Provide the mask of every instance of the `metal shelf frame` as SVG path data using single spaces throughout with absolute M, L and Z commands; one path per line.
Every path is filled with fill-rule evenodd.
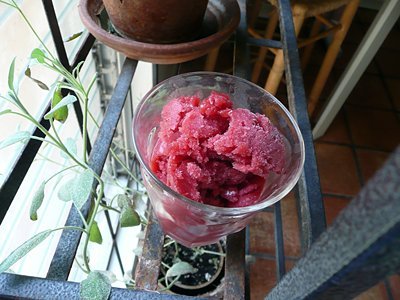
M 275 256 L 278 284 L 268 297 L 272 299 L 286 299 L 321 298 L 334 295 L 341 295 L 345 299 L 355 295 L 388 273 L 400 269 L 399 251 L 394 246 L 399 244 L 400 220 L 400 212 L 387 230 L 379 234 L 372 244 L 357 248 L 360 252 L 350 253 L 347 262 L 343 260 L 338 265 L 327 270 L 325 280 L 318 280 L 311 276 L 312 272 L 317 273 L 320 267 L 311 259 L 316 259 L 322 264 L 333 252 L 326 253 L 322 251 L 335 251 L 335 245 L 345 242 L 346 234 L 341 238 L 338 233 L 345 234 L 352 231 L 348 228 L 343 229 L 339 223 L 326 231 L 325 218 L 311 128 L 307 111 L 307 106 L 289 0 L 278 0 L 281 37 L 280 42 L 250 38 L 247 33 L 246 0 L 238 0 L 241 11 L 241 21 L 234 37 L 234 75 L 249 79 L 249 45 L 280 47 L 284 50 L 285 68 L 289 108 L 298 123 L 305 142 L 306 156 L 304 170 L 298 183 L 295 188 L 295 193 L 299 206 L 302 246 L 305 257 L 285 276 L 285 258 L 283 248 L 284 244 L 280 202 L 265 210 L 274 215 L 276 254 Z M 0 274 L 0 297 L 13 298 L 56 299 L 72 299 L 79 298 L 79 284 L 66 281 L 78 247 L 81 233 L 76 231 L 64 231 L 61 237 L 46 278 L 38 278 L 6 273 Z M 137 290 L 112 288 L 110 299 L 188 299 L 193 297 L 172 295 L 156 292 L 162 245 L 164 237 L 156 219 L 152 216 L 145 230 L 146 236 L 142 255 L 136 269 L 136 278 Z M 124 63 L 96 139 L 90 150 L 89 165 L 97 174 L 101 174 L 138 62 L 127 58 Z M 223 299 L 249 299 L 249 271 L 244 258 L 249 251 L 248 229 L 229 236 L 226 245 L 227 253 L 223 295 Z M 1 202 L 0 219 L 4 216 L 40 146 L 37 141 L 31 140 L 26 146 L 12 172 L 0 191 Z M 94 37 L 89 35 L 72 63 L 68 61 L 51 0 L 42 0 L 60 61 L 70 70 L 87 57 L 95 41 Z M 360 284 L 352 285 L 357 271 L 368 267 L 369 259 L 374 259 L 381 271 Z M 84 226 L 74 205 L 66 222 L 66 226 Z M 360 220 L 356 216 L 357 205 L 353 205 L 344 219 Z M 359 197 L 359 209 L 372 194 L 367 192 Z M 78 122 L 82 123 L 82 110 L 77 102 L 75 108 L 77 114 Z M 80 212 L 86 217 L 89 212 L 90 198 Z M 400 211 L 393 199 L 389 197 L 388 204 L 394 211 Z M 393 264 L 385 268 L 378 263 L 388 258 Z M 399 152 L 393 159 L 395 166 L 399 166 Z M 379 256 L 383 247 L 389 247 L 384 255 Z M 48 129 L 49 125 L 43 118 L 42 122 Z M 326 245 L 320 243 L 330 237 Z M 389 166 L 389 171 L 396 173 L 393 169 Z M 400 177 L 397 169 L 397 181 Z

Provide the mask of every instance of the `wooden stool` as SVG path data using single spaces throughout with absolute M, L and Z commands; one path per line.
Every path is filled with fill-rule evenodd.
M 302 59 L 302 68 L 306 66 L 310 58 L 314 43 L 320 39 L 332 34 L 332 39 L 324 58 L 308 98 L 308 109 L 310 116 L 313 113 L 317 103 L 340 49 L 342 43 L 347 33 L 358 6 L 360 0 L 297 0 L 292 2 L 292 12 L 296 36 L 297 37 L 306 18 L 314 17 L 315 20 L 311 29 L 310 35 L 307 39 L 298 41 L 298 48 L 305 47 Z M 275 54 L 274 62 L 265 84 L 265 89 L 274 94 L 276 93 L 283 75 L 284 67 L 283 51 L 280 49 L 260 48 L 252 73 L 252 81 L 257 82 L 261 72 L 267 52 L 270 51 Z M 278 16 L 275 9 L 270 17 L 263 36 L 256 32 L 250 23 L 249 30 L 250 35 L 260 38 L 272 39 L 274 33 L 278 22 Z M 338 9 L 344 7 L 339 23 L 334 23 L 321 16 L 324 14 Z M 254 7 L 259 10 L 260 6 L 261 0 L 256 0 Z M 272 5 L 276 7 L 276 0 L 268 0 Z M 320 31 L 322 23 L 326 28 L 322 31 Z

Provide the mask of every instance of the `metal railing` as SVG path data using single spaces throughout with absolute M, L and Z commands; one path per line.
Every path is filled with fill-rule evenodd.
M 274 215 L 277 278 L 280 282 L 270 295 L 270 299 L 284 299 L 299 298 L 328 296 L 333 289 L 335 295 L 342 295 L 343 299 L 364 289 L 388 272 L 387 268 L 363 285 L 351 288 L 347 282 L 354 283 L 354 272 L 367 265 L 358 252 L 350 253 L 348 259 L 354 264 L 350 267 L 343 261 L 338 268 L 332 268 L 327 271 L 325 281 L 313 278 L 310 272 L 318 273 L 318 268 L 312 260 L 314 256 L 326 259 L 328 254 L 318 255 L 321 251 L 334 251 L 335 247 L 328 248 L 315 242 L 324 231 L 326 226 L 311 130 L 308 114 L 289 0 L 278 0 L 281 35 L 281 43 L 251 38 L 247 35 L 246 0 L 238 0 L 241 11 L 241 21 L 235 35 L 234 68 L 234 75 L 249 79 L 249 45 L 261 45 L 275 47 L 281 46 L 284 52 L 286 80 L 290 111 L 297 120 L 305 142 L 306 156 L 304 171 L 295 189 L 299 210 L 303 251 L 307 256 L 282 279 L 285 273 L 285 259 L 281 210 L 279 202 L 265 210 Z M 7 297 L 46 299 L 73 299 L 79 297 L 79 284 L 66 281 L 76 253 L 81 233 L 76 231 L 64 231 L 61 237 L 46 278 L 37 278 L 13 274 L 0 274 L 0 296 Z M 130 299 L 184 299 L 192 297 L 156 293 L 164 236 L 156 220 L 151 214 L 146 230 L 142 254 L 136 269 L 136 280 L 137 290 L 113 288 L 109 299 L 125 298 Z M 96 139 L 90 151 L 89 165 L 97 174 L 101 174 L 131 83 L 138 62 L 126 58 Z M 249 270 L 244 257 L 249 253 L 249 237 L 248 229 L 227 237 L 225 272 L 223 292 L 220 296 L 226 299 L 243 299 L 249 297 Z M 0 192 L 1 197 L 0 218 L 3 217 L 40 146 L 37 141 L 31 140 L 26 146 L 16 166 Z M 89 34 L 72 64 L 68 62 L 51 0 L 43 0 L 44 5 L 60 61 L 69 69 L 85 59 L 94 43 L 94 38 Z M 382 238 L 390 238 L 399 242 L 398 235 L 400 220 L 395 220 L 393 227 L 382 233 Z M 83 225 L 75 206 L 72 206 L 66 226 L 79 226 Z M 390 249 L 382 259 L 395 255 L 390 270 L 399 269 L 400 261 L 398 252 L 391 243 Z M 381 248 L 375 245 L 389 245 L 386 239 L 383 244 L 377 244 L 359 248 L 367 254 L 378 255 Z M 322 235 L 322 239 L 332 238 L 333 242 L 343 242 L 332 229 Z M 79 123 L 83 120 L 81 110 L 78 102 L 75 106 Z M 90 200 L 89 198 L 81 211 L 84 216 L 88 215 Z M 356 212 L 354 207 L 346 215 L 348 219 Z M 339 273 L 344 281 L 335 281 Z M 50 127 L 46 120 L 42 120 L 43 126 Z M 340 291 L 344 286 L 346 293 Z

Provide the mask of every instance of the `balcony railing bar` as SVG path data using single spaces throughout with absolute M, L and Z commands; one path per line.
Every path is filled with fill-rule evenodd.
M 158 223 L 156 218 L 152 212 L 150 212 L 150 217 L 146 229 L 143 248 L 142 254 L 137 266 L 134 276 L 137 288 L 147 290 L 153 291 L 157 289 L 158 285 L 158 278 L 162 255 L 162 251 L 164 242 L 164 235 Z
M 258 38 L 248 37 L 248 44 L 252 46 L 264 47 L 273 48 L 279 49 L 282 48 L 282 44 L 280 41 L 264 39 Z
M 302 232 L 303 250 L 308 249 L 309 247 L 326 228 L 325 215 L 320 187 L 319 175 L 318 173 L 311 129 L 307 108 L 307 104 L 300 64 L 296 38 L 291 11 L 290 1 L 286 0 L 278 0 L 279 21 L 281 33 L 281 41 L 283 46 L 287 91 L 290 111 L 297 121 L 303 137 L 305 145 L 305 160 L 304 169 L 299 181 L 295 189 L 296 193 L 296 197 L 300 203 Z
M 66 299 L 79 299 L 79 283 L 46 279 L 13 274 L 5 273 L 0 275 L 0 287 L 1 295 L 7 295 L 8 298 L 19 299 L 39 299 L 43 300 Z M 141 300 L 145 299 L 150 300 L 156 299 L 171 300 L 187 300 L 194 299 L 191 297 L 178 295 L 162 294 L 141 290 L 137 290 L 117 288 L 112 288 L 109 300 L 129 299 L 132 300 Z M 206 298 L 198 298 L 201 299 L 208 299 Z
M 248 300 L 250 299 L 250 264 L 252 262 L 247 259 L 250 258 L 250 251 L 251 253 L 250 244 L 250 228 L 248 225 L 245 229 L 245 233 L 246 237 L 245 242 L 245 292 L 244 290 L 245 299 Z
M 285 262 L 284 247 L 282 223 L 281 209 L 281 205 L 279 201 L 274 205 L 274 232 L 275 242 L 276 264 L 276 273 L 278 282 L 282 278 L 285 273 Z
M 89 165 L 96 174 L 101 175 L 112 141 L 130 86 L 137 65 L 137 61 L 126 59 L 124 63 L 110 102 L 105 113 L 104 119 L 101 125 L 94 145 L 89 158 Z M 62 234 L 53 259 L 48 274 L 48 278 L 63 280 L 67 280 L 77 249 L 82 232 L 64 230 Z M 82 228 L 83 224 L 74 205 L 70 211 L 66 224 L 66 226 L 78 226 Z M 91 200 L 90 196 L 81 210 L 83 216 L 87 217 L 89 211 Z M 98 183 L 95 180 L 93 188 L 95 190 Z

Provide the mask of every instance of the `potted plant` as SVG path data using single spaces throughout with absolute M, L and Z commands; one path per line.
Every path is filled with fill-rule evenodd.
M 225 253 L 223 241 L 217 243 L 199 247 L 188 248 L 167 237 L 164 244 L 161 268 L 159 279 L 160 289 L 163 290 L 167 289 L 174 293 L 192 296 L 203 295 L 213 293 L 220 285 L 225 272 L 223 272 L 225 257 Z
M 174 43 L 187 41 L 197 36 L 201 27 L 208 2 L 208 0 L 137 0 L 133 1 L 123 0 L 103 0 L 104 6 L 116 31 L 123 36 L 142 42 L 166 44 L 167 43 Z

